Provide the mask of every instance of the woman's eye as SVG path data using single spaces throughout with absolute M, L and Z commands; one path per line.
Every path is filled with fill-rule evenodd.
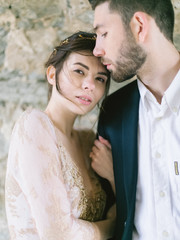
M 82 75 L 85 73 L 81 70 L 79 69 L 77 69 L 73 71 Z
M 101 82 L 103 83 L 107 81 L 103 78 L 99 77 L 98 77 L 96 79 Z

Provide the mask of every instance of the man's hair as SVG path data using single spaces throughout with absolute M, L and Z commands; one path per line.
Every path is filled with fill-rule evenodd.
M 146 13 L 152 17 L 153 17 L 157 25 L 166 38 L 172 42 L 173 42 L 174 19 L 174 11 L 173 6 L 171 2 L 171 0 L 89 0 L 90 3 L 93 9 L 93 10 L 99 5 L 103 3 L 108 2 L 109 4 L 109 9 L 112 11 L 118 12 L 122 19 L 123 23 L 125 27 L 129 27 L 130 22 L 135 12 L 140 11 Z

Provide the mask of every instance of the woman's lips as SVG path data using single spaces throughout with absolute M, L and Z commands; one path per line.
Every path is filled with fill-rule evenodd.
M 77 96 L 77 97 L 81 104 L 88 105 L 90 105 L 92 101 L 92 99 L 88 96 Z

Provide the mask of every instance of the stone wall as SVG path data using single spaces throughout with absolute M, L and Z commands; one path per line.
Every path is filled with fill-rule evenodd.
M 9 143 L 11 133 L 14 123 L 22 112 L 29 106 L 44 108 L 47 102 L 47 87 L 44 76 L 44 63 L 55 45 L 71 33 L 80 30 L 92 30 L 93 13 L 87 0 L 0 0 L 0 240 L 8 240 L 8 233 L 4 209 L 4 181 Z M 180 0 L 173 0 L 176 15 L 175 38 L 176 45 L 180 48 Z M 81 122 L 77 122 L 77 125 L 92 127 L 97 115 L 95 110 L 88 117 L 83 118 Z M 118 85 L 113 83 L 110 90 L 113 91 Z

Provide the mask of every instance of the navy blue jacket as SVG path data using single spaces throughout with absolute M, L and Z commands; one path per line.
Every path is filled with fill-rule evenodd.
M 140 99 L 137 83 L 137 81 L 133 81 L 133 82 L 120 89 L 108 97 L 105 102 L 99 118 L 98 129 L 98 134 L 109 140 L 112 146 L 112 150 L 114 169 L 116 192 L 117 216 L 115 235 L 114 239 L 119 240 L 132 240 L 132 233 L 134 225 L 135 199 L 136 200 L 137 171 L 138 169 L 137 163 L 138 151 L 138 133 L 137 135 L 138 127 L 139 103 L 139 97 Z

